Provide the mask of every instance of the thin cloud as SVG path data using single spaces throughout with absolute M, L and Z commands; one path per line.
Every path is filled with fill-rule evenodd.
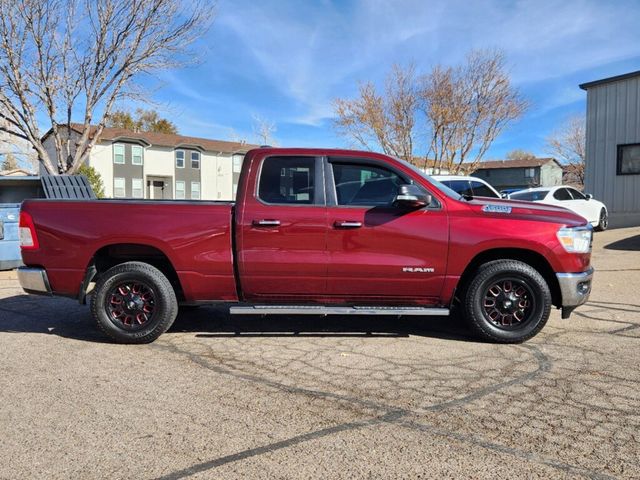
M 212 52 L 199 69 L 165 75 L 173 101 L 185 103 L 185 116 L 196 116 L 214 125 L 246 132 L 250 130 L 251 114 L 257 113 L 279 125 L 286 124 L 291 128 L 279 131 L 280 143 L 287 144 L 287 134 L 292 139 L 306 138 L 310 142 L 334 138 L 329 121 L 333 115 L 332 100 L 337 97 L 353 97 L 359 81 L 371 81 L 381 86 L 391 64 L 415 62 L 418 71 L 426 71 L 435 63 L 458 64 L 471 48 L 499 48 L 505 52 L 514 83 L 535 103 L 524 120 L 535 118 L 545 130 L 544 122 L 555 121 L 558 111 L 576 106 L 584 98 L 576 83 L 612 74 L 639 59 L 640 31 L 637 27 L 640 5 L 636 0 L 605 2 L 597 0 L 487 1 L 449 0 L 434 1 L 414 0 L 367 0 L 303 2 L 288 0 L 277 1 L 219 0 L 215 25 L 205 40 Z M 205 128 L 189 121 L 190 128 Z M 533 131 L 528 141 L 537 142 Z M 514 136 L 519 141 L 527 141 L 525 136 Z M 508 143 L 507 132 L 500 142 Z

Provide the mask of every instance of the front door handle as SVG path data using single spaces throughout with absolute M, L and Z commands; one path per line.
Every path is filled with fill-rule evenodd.
M 263 219 L 261 220 L 253 220 L 252 224 L 253 226 L 262 227 L 275 227 L 280 226 L 280 221 L 275 219 Z
M 346 229 L 350 229 L 361 228 L 362 226 L 362 222 L 356 221 L 337 221 L 335 222 L 334 223 L 334 228 Z

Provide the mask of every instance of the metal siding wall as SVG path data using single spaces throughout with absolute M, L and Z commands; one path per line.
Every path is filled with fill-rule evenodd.
M 585 190 L 604 202 L 610 210 L 613 225 L 623 225 L 638 224 L 640 219 L 640 175 L 617 175 L 617 144 L 640 143 L 640 78 L 636 77 L 618 82 L 605 84 L 589 88 L 587 98 L 587 141 Z

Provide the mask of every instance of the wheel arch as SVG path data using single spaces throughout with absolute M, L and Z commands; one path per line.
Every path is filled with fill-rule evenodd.
M 171 284 L 179 301 L 184 300 L 184 294 L 180 280 L 176 270 L 167 254 L 160 249 L 154 246 L 144 244 L 130 243 L 115 243 L 101 246 L 93 255 L 86 269 L 85 277 L 80 290 L 78 300 L 82 303 L 86 303 L 87 288 L 91 282 L 95 282 L 104 272 L 115 266 L 126 262 L 135 261 L 146 263 L 153 266 L 162 272 L 167 278 Z
M 480 266 L 488 262 L 496 260 L 514 260 L 521 261 L 529 265 L 538 271 L 543 277 L 547 283 L 551 292 L 552 300 L 553 305 L 559 308 L 562 302 L 560 287 L 554 271 L 547 259 L 539 253 L 533 250 L 517 248 L 496 248 L 483 251 L 477 254 L 467 266 L 459 280 L 454 297 L 454 300 L 460 292 L 464 292 L 468 284 Z

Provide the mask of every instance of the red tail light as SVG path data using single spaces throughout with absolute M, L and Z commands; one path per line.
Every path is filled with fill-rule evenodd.
M 39 248 L 39 244 L 33 220 L 30 214 L 21 211 L 19 221 L 19 236 L 21 249 L 26 250 L 34 250 Z

